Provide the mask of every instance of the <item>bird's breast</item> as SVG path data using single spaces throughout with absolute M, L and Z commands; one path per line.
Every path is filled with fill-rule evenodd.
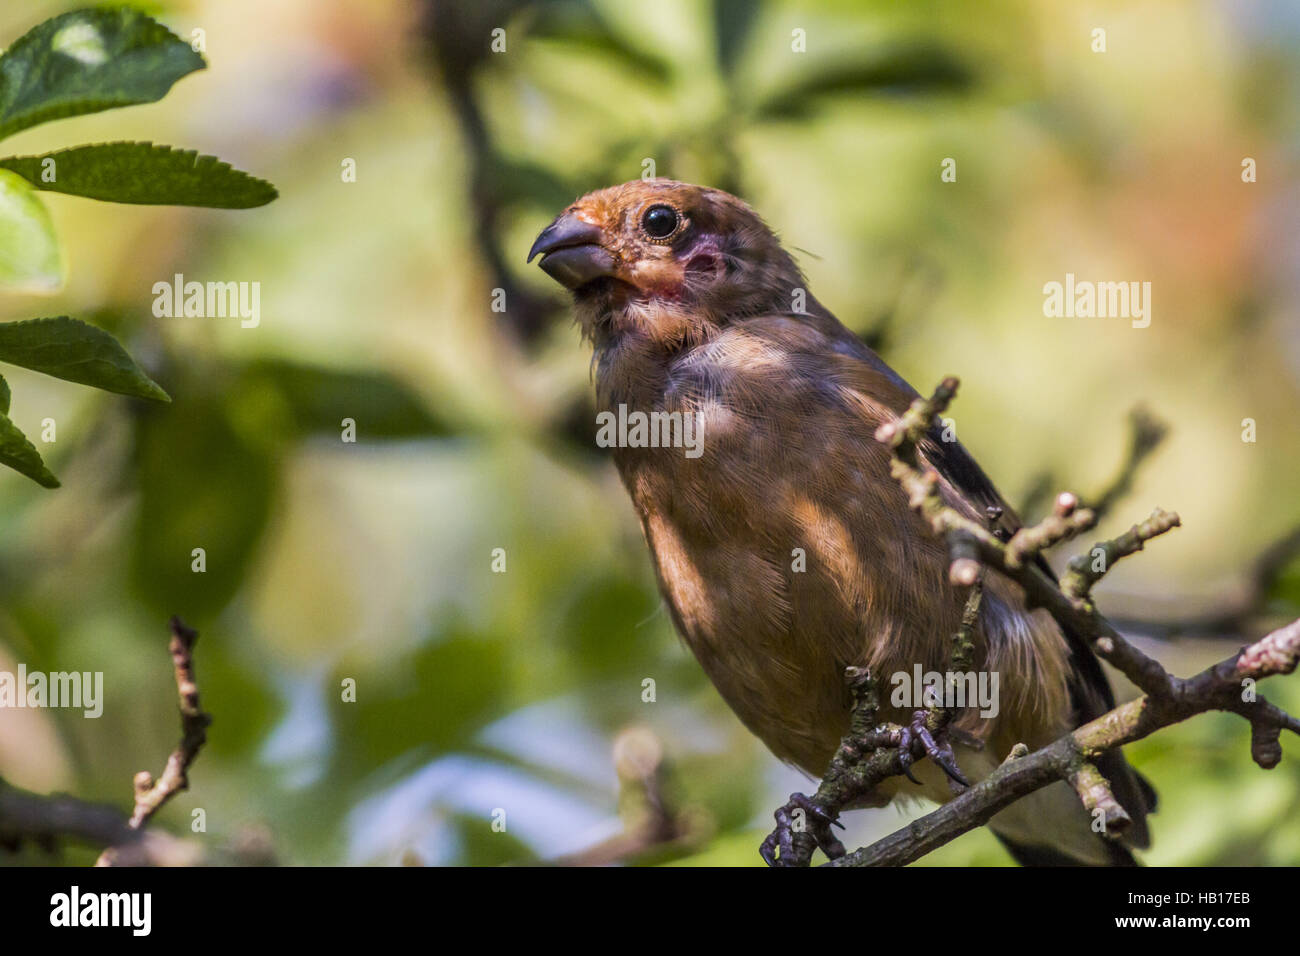
M 898 670 L 928 648 L 921 636 L 940 623 L 934 594 L 946 592 L 943 553 L 917 528 L 888 472 L 887 454 L 872 438 L 874 427 L 851 402 L 836 401 L 824 382 L 743 383 L 740 393 L 726 387 L 724 374 L 694 379 L 667 376 L 664 390 L 645 403 L 652 411 L 682 414 L 698 421 L 698 455 L 678 447 L 615 447 L 615 461 L 640 518 L 664 597 L 680 633 L 731 708 L 778 756 L 820 774 L 847 726 L 849 699 L 841 675 L 848 664 Z M 932 587 L 924 602 L 914 591 Z

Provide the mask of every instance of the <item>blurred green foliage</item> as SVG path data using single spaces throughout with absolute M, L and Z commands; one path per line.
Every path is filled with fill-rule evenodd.
M 147 143 L 118 142 L 64 149 L 37 156 L 0 158 L 0 289 L 56 290 L 63 282 L 63 265 L 49 215 L 32 190 L 46 190 L 117 202 L 149 204 L 173 203 L 234 209 L 263 205 L 277 196 L 273 187 L 208 156 Z M 205 66 L 197 51 L 148 16 L 129 7 L 75 10 L 38 23 L 0 54 L 0 139 L 49 121 L 162 99 L 177 80 Z M 67 316 L 6 323 L 0 327 L 0 360 L 67 380 L 139 398 L 169 402 L 167 394 L 142 371 L 109 333 Z M 5 407 L 0 414 L 0 462 L 50 489 L 59 485 L 34 446 L 9 418 L 10 390 L 5 384 Z M 41 440 L 53 441 L 47 428 Z

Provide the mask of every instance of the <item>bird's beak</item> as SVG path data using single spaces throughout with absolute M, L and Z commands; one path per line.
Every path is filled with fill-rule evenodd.
M 549 275 L 569 289 L 575 289 L 599 277 L 613 275 L 616 265 L 615 256 L 600 244 L 604 236 L 601 228 L 579 218 L 572 213 L 564 213 L 539 234 L 528 254 L 529 263 L 538 254 L 544 255 L 539 265 Z

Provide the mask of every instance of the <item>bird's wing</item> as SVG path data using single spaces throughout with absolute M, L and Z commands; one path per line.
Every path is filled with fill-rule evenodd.
M 936 423 L 917 448 L 922 458 L 935 469 L 969 508 L 973 518 L 984 519 L 990 507 L 1001 509 L 992 529 L 1008 537 L 1021 527 L 1020 518 L 964 446 L 958 440 L 944 440 L 942 423 Z M 1114 708 L 1115 696 L 1099 662 L 1084 638 L 1062 627 L 1069 653 L 1068 689 L 1077 727 Z M 1117 799 L 1129 812 L 1134 822 L 1125 840 L 1143 848 L 1150 842 L 1144 816 L 1155 809 L 1156 795 L 1150 784 L 1130 767 L 1119 750 L 1106 752 L 1096 763 L 1110 783 Z M 834 326 L 845 329 L 827 312 L 831 324 L 823 328 L 839 340 L 842 350 L 850 352 L 868 367 L 880 395 L 881 377 L 894 387 L 886 390 L 886 400 L 892 402 L 895 414 L 903 413 L 919 394 L 864 343 L 845 330 L 855 344 L 851 347 Z M 1041 554 L 1036 559 L 1037 566 L 1054 582 L 1058 578 Z
M 983 520 L 991 507 L 999 509 L 1000 515 L 991 527 L 1002 536 L 1011 537 L 1022 525 L 1020 518 L 972 456 L 958 440 L 944 440 L 944 426 L 937 421 L 917 447 L 921 457 L 938 472 L 968 507 L 972 517 Z M 1065 633 L 1071 656 L 1071 698 L 1081 723 L 1085 722 L 1115 707 L 1113 693 L 1097 659 L 1083 639 L 1073 634 Z M 869 366 L 874 377 L 883 376 L 895 387 L 885 397 L 892 400 L 894 414 L 902 415 L 920 394 L 894 371 L 870 348 L 853 336 L 858 358 Z M 1037 566 L 1054 582 L 1057 576 L 1040 554 L 1036 560 Z

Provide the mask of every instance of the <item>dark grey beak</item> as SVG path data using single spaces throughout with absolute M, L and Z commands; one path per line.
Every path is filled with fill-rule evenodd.
M 531 262 L 538 254 L 544 255 L 539 265 L 549 275 L 567 288 L 575 289 L 599 277 L 612 275 L 616 264 L 615 256 L 600 244 L 604 233 L 599 227 L 586 222 L 571 213 L 565 213 L 552 222 L 537 238 L 529 252 L 527 261 Z

